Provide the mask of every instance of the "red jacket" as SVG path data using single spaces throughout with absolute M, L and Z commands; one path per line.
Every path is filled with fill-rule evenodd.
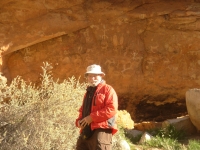
M 91 128 L 93 130 L 98 128 L 111 129 L 112 129 L 112 134 L 114 134 L 118 131 L 117 128 L 116 122 L 116 118 L 118 107 L 118 98 L 116 93 L 114 89 L 109 85 L 104 83 L 99 83 L 93 97 L 92 102 L 91 112 L 90 115 L 92 119 Z M 78 126 L 78 122 L 82 117 L 82 113 L 83 105 L 82 105 L 79 110 L 79 115 L 77 119 L 76 120 L 76 126 Z M 85 94 L 84 99 L 86 95 L 87 94 Z

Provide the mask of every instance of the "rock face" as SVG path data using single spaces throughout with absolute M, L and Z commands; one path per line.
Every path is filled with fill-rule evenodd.
M 52 64 L 53 68 L 52 72 L 55 79 L 59 78 L 61 81 L 73 75 L 78 78 L 81 75 L 80 81 L 84 81 L 83 75 L 87 66 L 95 63 L 102 65 L 102 70 L 106 73 L 105 80 L 115 88 L 119 96 L 120 109 L 127 109 L 135 121 L 146 120 L 151 118 L 157 121 L 161 121 L 168 117 L 175 117 L 186 113 L 185 98 L 185 93 L 188 89 L 200 86 L 200 37 L 199 33 L 200 27 L 200 2 L 193 0 L 182 1 L 178 0 L 173 1 L 159 0 L 94 0 L 75 0 L 71 1 L 61 0 L 54 1 L 50 0 L 41 1 L 37 0 L 32 1 L 28 0 L 1 0 L 0 3 L 1 8 L 0 13 L 0 46 L 2 54 L 2 60 L 1 72 L 7 77 L 9 82 L 18 75 L 22 76 L 26 81 L 40 82 L 41 67 L 45 61 Z

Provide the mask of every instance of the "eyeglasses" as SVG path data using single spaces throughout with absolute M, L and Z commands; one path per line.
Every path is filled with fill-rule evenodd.
M 90 78 L 101 76 L 101 74 L 88 74 L 87 77 Z

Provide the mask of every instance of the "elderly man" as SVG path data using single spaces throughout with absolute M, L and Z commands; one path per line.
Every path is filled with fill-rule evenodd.
M 79 110 L 79 115 L 77 119 L 76 120 L 76 126 L 81 129 L 80 130 L 80 135 L 77 141 L 76 148 L 76 150 L 111 150 L 112 148 L 112 135 L 116 133 L 117 129 L 115 121 L 116 121 L 116 116 L 118 108 L 118 99 L 117 95 L 115 91 L 110 85 L 106 84 L 104 80 L 102 79 L 105 75 L 105 73 L 101 71 L 101 67 L 98 65 L 94 64 L 87 67 L 87 70 L 85 74 L 86 80 L 87 78 L 88 86 L 86 92 L 84 96 L 82 105 Z

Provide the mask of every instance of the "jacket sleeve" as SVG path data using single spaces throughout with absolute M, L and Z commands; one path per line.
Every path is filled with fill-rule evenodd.
M 104 102 L 105 102 L 105 107 L 103 107 L 103 108 L 93 112 L 89 115 L 91 116 L 93 122 L 101 122 L 109 119 L 110 118 L 111 118 L 117 114 L 118 106 L 118 99 L 117 95 L 115 91 L 111 86 L 109 89 L 108 87 L 108 91 L 106 91 Z

